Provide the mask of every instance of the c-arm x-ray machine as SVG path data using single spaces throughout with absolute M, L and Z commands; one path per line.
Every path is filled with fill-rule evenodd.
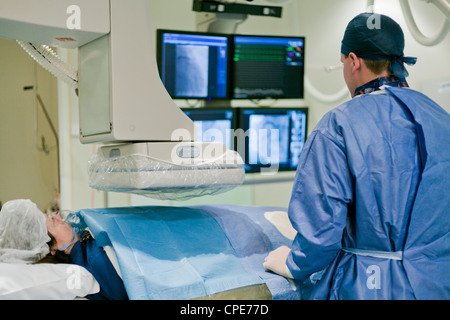
M 82 143 L 104 142 L 118 144 L 101 147 L 98 153 L 100 157 L 90 169 L 90 185 L 96 189 L 144 193 L 148 190 L 157 190 L 158 194 L 164 194 L 165 188 L 183 190 L 187 188 L 213 190 L 212 186 L 235 186 L 242 183 L 244 175 L 243 161 L 236 153 L 226 149 L 224 143 L 212 142 L 195 142 L 195 125 L 175 103 L 168 94 L 159 77 L 154 48 L 154 37 L 150 14 L 150 0 L 125 1 L 121 0 L 38 0 L 0 0 L 0 37 L 18 40 L 27 51 L 39 51 L 34 43 L 69 48 L 79 48 L 79 74 L 62 71 L 67 82 L 77 88 L 79 99 L 80 125 L 80 139 Z M 51 54 L 38 52 L 35 59 L 46 64 L 58 65 L 64 63 L 59 61 L 53 62 Z

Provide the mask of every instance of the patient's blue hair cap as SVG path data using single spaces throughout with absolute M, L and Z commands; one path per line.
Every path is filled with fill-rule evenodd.
M 358 57 L 368 60 L 391 60 L 390 70 L 395 76 L 402 77 L 407 77 L 408 73 L 403 63 L 414 65 L 418 59 L 414 57 L 405 57 L 403 52 L 405 46 L 404 35 L 402 29 L 394 20 L 387 16 L 381 14 L 371 13 L 361 13 L 350 21 L 345 31 L 341 46 L 341 53 L 347 55 L 351 52 L 355 53 Z

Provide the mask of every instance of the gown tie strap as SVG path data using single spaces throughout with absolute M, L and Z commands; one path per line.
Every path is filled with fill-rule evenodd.
M 396 260 L 403 260 L 403 251 L 398 251 L 392 252 L 388 251 L 366 250 L 362 249 L 350 248 L 341 248 L 342 251 L 358 255 L 372 257 L 376 258 L 380 258 Z

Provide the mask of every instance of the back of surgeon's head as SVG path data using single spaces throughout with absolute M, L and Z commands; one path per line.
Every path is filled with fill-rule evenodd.
M 341 53 L 346 57 L 352 52 L 358 57 L 363 59 L 368 69 L 375 74 L 379 74 L 385 71 L 398 77 L 407 77 L 408 73 L 403 63 L 411 64 L 415 64 L 417 58 L 405 57 L 404 54 L 405 41 L 403 32 L 399 24 L 389 17 L 385 15 L 373 13 L 361 13 L 352 19 L 348 24 L 343 37 L 341 45 Z

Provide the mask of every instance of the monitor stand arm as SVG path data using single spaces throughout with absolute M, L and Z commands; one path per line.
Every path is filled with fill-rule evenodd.
M 224 33 L 231 34 L 236 32 L 237 28 L 241 23 L 245 22 L 247 18 L 247 14 L 233 13 L 216 13 L 215 19 L 209 24 L 208 28 L 208 32 L 215 33 Z

